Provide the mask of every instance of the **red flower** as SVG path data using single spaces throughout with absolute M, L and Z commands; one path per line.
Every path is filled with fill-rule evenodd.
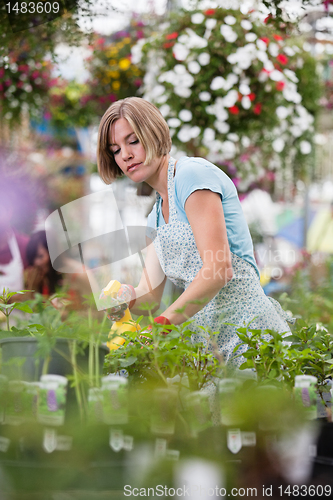
M 274 33 L 273 37 L 276 41 L 280 41 L 283 40 L 283 37 L 279 35 L 275 34 Z
M 270 14 L 264 19 L 264 23 L 267 24 L 269 20 L 273 18 L 272 14 Z
M 253 109 L 253 112 L 257 115 L 261 114 L 262 109 L 262 105 L 261 103 L 257 103 L 257 105 L 256 103 Z
M 278 91 L 282 91 L 283 90 L 285 86 L 285 82 L 281 81 L 277 81 L 279 82 L 276 82 L 276 88 Z
M 230 113 L 235 115 L 239 114 L 239 108 L 235 105 L 233 106 L 229 108 L 228 108 L 230 112 Z
M 32 76 L 33 79 L 35 79 L 39 77 L 39 71 L 33 71 Z
M 288 58 L 287 56 L 283 54 L 279 54 L 277 57 L 277 59 L 280 63 L 284 65 L 288 63 Z
M 111 102 L 115 102 L 117 100 L 117 96 L 115 94 L 111 94 L 109 95 L 109 99 Z
M 269 38 L 265 37 L 263 37 L 259 38 L 266 43 L 267 46 L 270 41 Z
M 138 87 L 140 87 L 142 83 L 142 80 L 141 79 L 137 79 L 134 81 L 134 85 Z
M 174 43 L 175 42 L 167 42 L 163 44 L 163 47 L 167 49 L 168 48 L 169 48 L 173 47 Z
M 99 38 L 96 43 L 99 45 L 103 45 L 105 41 L 105 39 L 103 38 Z
M 248 96 L 250 100 L 250 101 L 254 101 L 256 97 L 256 94 L 254 93 L 250 93 Z
M 178 32 L 172 32 L 174 33 L 168 34 L 166 35 L 166 39 L 168 40 L 172 40 L 178 37 Z
M 204 11 L 204 14 L 207 16 L 212 15 L 214 14 L 216 9 L 206 9 L 208 10 Z

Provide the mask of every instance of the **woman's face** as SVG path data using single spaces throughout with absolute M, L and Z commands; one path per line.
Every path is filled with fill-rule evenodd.
M 146 158 L 146 153 L 129 123 L 125 118 L 120 118 L 111 126 L 111 134 L 109 147 L 113 154 L 117 164 L 124 174 L 135 182 L 140 182 L 147 181 L 156 171 L 160 163 L 160 159 L 157 158 L 152 161 L 150 165 L 143 165 Z
M 50 263 L 50 261 L 49 254 L 47 250 L 43 245 L 39 243 L 37 248 L 37 252 L 34 261 L 34 266 L 35 266 L 44 271 L 47 271 L 49 267 Z

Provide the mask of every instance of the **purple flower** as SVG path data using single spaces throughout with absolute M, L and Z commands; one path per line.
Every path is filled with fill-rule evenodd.
M 57 411 L 58 407 L 57 403 L 56 394 L 55 390 L 48 390 L 47 395 L 47 402 L 48 410 L 51 411 Z

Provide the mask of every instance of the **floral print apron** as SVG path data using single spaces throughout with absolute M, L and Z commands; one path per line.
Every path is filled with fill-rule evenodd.
M 251 328 L 260 329 L 274 329 L 280 333 L 291 332 L 286 321 L 294 322 L 282 309 L 279 303 L 273 299 L 268 298 L 261 287 L 258 275 L 254 267 L 243 259 L 232 253 L 233 277 L 207 305 L 192 317 L 194 321 L 189 327 L 193 332 L 192 341 L 203 341 L 207 346 L 207 339 L 200 327 L 205 327 L 214 332 L 219 332 L 216 338 L 219 352 L 227 364 L 236 368 L 244 361 L 243 357 L 235 357 L 234 348 L 241 342 L 236 333 L 238 327 L 246 325 L 251 321 Z M 178 287 L 186 289 L 196 276 L 203 264 L 202 260 L 198 251 L 190 224 L 178 221 L 174 198 L 174 171 L 175 159 L 170 158 L 168 166 L 169 223 L 158 227 L 158 219 L 160 195 L 156 194 L 156 236 L 154 240 L 154 246 L 161 266 L 166 276 Z M 237 353 L 243 353 L 247 346 L 242 346 Z M 232 326 L 225 323 L 230 323 L 238 326 Z

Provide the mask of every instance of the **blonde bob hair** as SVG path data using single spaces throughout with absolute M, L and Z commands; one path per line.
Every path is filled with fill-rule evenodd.
M 155 157 L 159 158 L 168 154 L 171 148 L 171 141 L 170 132 L 167 124 L 157 107 L 151 103 L 141 98 L 135 97 L 128 97 L 112 104 L 104 114 L 101 120 L 98 133 L 97 150 L 97 162 L 99 174 L 105 183 L 109 184 L 119 177 L 123 175 L 123 173 L 116 163 L 113 153 L 110 148 L 111 136 L 111 128 L 114 123 L 121 118 L 126 118 L 144 149 L 146 153 L 145 165 L 149 164 Z

